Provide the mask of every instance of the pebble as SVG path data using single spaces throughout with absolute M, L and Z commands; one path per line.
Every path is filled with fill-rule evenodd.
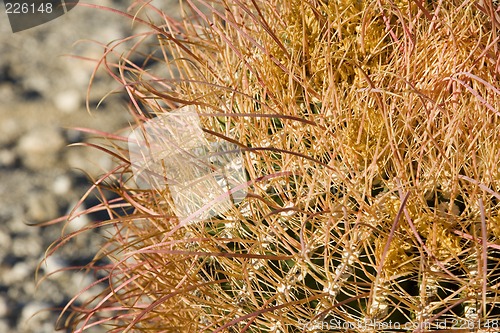
M 50 312 L 46 310 L 50 307 L 47 303 L 34 301 L 29 303 L 22 309 L 21 316 L 20 320 L 24 329 L 29 330 L 35 327 L 40 325 L 40 321 L 49 318 Z
M 96 178 L 105 173 L 105 170 L 110 170 L 113 164 L 112 158 L 108 155 L 94 148 L 86 147 L 71 147 L 65 151 L 65 161 L 69 168 L 73 169 L 77 169 L 84 170 L 89 175 L 94 178 Z
M 0 229 L 0 255 L 5 253 L 11 249 L 11 238 L 9 234 L 9 233 L 2 229 L 1 231 Z M 0 259 L 1 261 L 1 257 Z
M 8 284 L 10 284 L 24 280 L 29 276 L 34 268 L 32 267 L 27 263 L 23 261 L 19 261 L 21 262 L 16 263 L 8 272 L 7 274 L 3 274 L 3 283 Z
M 28 232 L 33 229 L 27 228 L 26 222 L 24 218 L 24 213 L 23 215 L 19 215 L 18 210 L 19 212 L 19 207 L 13 207 L 14 217 L 7 222 L 7 226 L 11 233 L 15 234 L 18 233 Z
M 0 167 L 10 167 L 15 163 L 16 157 L 16 156 L 15 152 L 9 149 L 3 149 L 1 150 L 0 151 Z
M 22 125 L 19 120 L 10 118 L 4 119 L 0 120 L 0 145 L 5 145 L 9 144 L 13 142 L 18 138 L 21 131 Z
M 52 185 L 52 189 L 53 193 L 57 195 L 61 195 L 61 196 L 66 194 L 70 191 L 72 183 L 71 184 L 71 179 L 66 175 L 61 175 L 57 177 L 56 177 Z
M 41 127 L 27 133 L 20 139 L 17 146 L 18 152 L 25 166 L 33 170 L 38 170 L 46 168 L 53 167 L 57 159 L 57 155 L 65 144 L 65 140 L 57 128 L 47 127 Z
M 2 296 L 0 296 L 0 318 L 4 318 L 8 315 L 9 311 L 9 309 L 6 298 Z M 5 332 L 7 331 L 2 331 L 0 330 L 1 332 Z
M 9 325 L 7 320 L 1 319 L 0 320 L 0 332 L 12 332 L 12 330 Z
M 14 90 L 12 86 L 7 84 L 0 84 L 0 99 L 3 100 L 11 100 L 15 98 L 15 94 Z
M 12 253 L 17 257 L 37 257 L 39 253 L 43 251 L 42 244 L 41 240 L 37 237 L 32 236 L 34 235 L 27 234 L 27 235 L 15 237 L 11 249 Z
M 72 211 L 75 206 L 76 206 L 77 202 L 72 203 L 68 206 L 70 207 L 66 213 L 67 214 L 73 214 L 71 215 L 75 217 L 70 218 L 70 219 L 67 225 L 67 232 L 74 232 L 81 229 L 86 226 L 90 223 L 90 220 L 88 216 L 84 214 L 79 216 L 77 215 L 81 213 L 86 209 L 84 205 L 82 204 L 79 206 L 77 208 L 73 213 Z
M 28 209 L 27 213 L 27 217 L 31 220 L 35 222 L 43 222 L 51 219 L 58 215 L 58 208 L 57 203 L 53 195 L 50 194 L 43 191 L 37 191 L 39 192 L 34 192 L 27 195 L 27 205 Z
M 64 268 L 67 264 L 58 254 L 53 254 L 55 255 L 48 256 L 45 260 L 42 256 L 39 261 L 43 263 L 41 264 L 40 268 L 44 270 L 43 271 L 45 275 L 49 275 L 59 271 Z
M 61 111 L 67 113 L 71 113 L 79 109 L 82 105 L 82 97 L 80 93 L 76 90 L 69 90 L 67 91 L 62 91 L 54 95 L 53 100 L 54 105 Z

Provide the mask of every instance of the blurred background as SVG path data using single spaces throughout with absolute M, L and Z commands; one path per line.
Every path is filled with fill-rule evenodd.
M 98 59 L 102 53 L 102 47 L 87 40 L 93 40 L 105 43 L 128 36 L 138 30 L 125 18 L 106 11 L 79 6 L 55 20 L 22 32 L 12 33 L 4 6 L 0 4 L 0 332 L 55 332 L 54 325 L 59 312 L 47 308 L 64 306 L 82 287 L 90 283 L 91 279 L 82 272 L 54 274 L 36 288 L 35 271 L 50 244 L 61 236 L 62 224 L 45 227 L 28 226 L 53 219 L 69 212 L 88 188 L 90 183 L 89 177 L 97 177 L 112 166 L 113 160 L 97 150 L 81 147 L 67 147 L 72 143 L 88 140 L 89 136 L 71 128 L 84 127 L 106 131 L 114 131 L 128 126 L 130 120 L 123 94 L 118 93 L 106 98 L 96 110 L 99 100 L 119 86 L 100 70 L 93 85 L 89 101 L 92 111 L 89 115 L 85 107 L 87 88 L 95 64 L 69 55 Z M 62 268 L 85 263 L 92 259 L 102 240 L 98 232 L 85 234 L 58 251 L 41 269 L 42 275 Z M 125 1 L 100 0 L 89 2 L 124 10 L 130 4 Z M 69 223 L 70 231 L 100 219 L 98 215 L 74 220 Z M 176 0 L 155 1 L 155 5 L 169 12 L 177 11 Z M 85 203 L 86 208 L 99 201 L 92 196 Z M 102 327 L 89 332 L 103 332 Z

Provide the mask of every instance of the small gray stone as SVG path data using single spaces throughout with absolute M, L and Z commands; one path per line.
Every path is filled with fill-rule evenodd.
M 0 145 L 5 145 L 14 142 L 19 136 L 21 132 L 22 124 L 18 119 L 13 118 L 9 118 L 5 119 L 3 117 L 1 122 L 0 120 Z
M 86 147 L 71 147 L 65 151 L 65 159 L 68 166 L 73 169 L 79 169 L 83 170 L 87 173 L 92 177 L 96 178 L 103 174 L 113 166 L 111 156 L 100 151 L 94 148 Z
M 71 179 L 66 175 L 61 175 L 57 177 L 56 178 L 53 183 L 52 186 L 53 193 L 57 195 L 61 195 L 61 196 L 66 194 L 70 191 L 71 187 Z
M 11 237 L 9 233 L 2 229 L 0 231 L 0 260 L 7 252 L 11 250 Z
M 0 318 L 4 318 L 8 315 L 9 311 L 9 309 L 6 298 L 4 296 L 0 296 Z M 6 331 L 0 330 L 2 332 L 8 332 Z
M 34 301 L 27 304 L 22 310 L 20 320 L 20 328 L 27 331 L 32 332 L 34 328 L 38 327 L 40 330 L 40 326 L 43 321 L 48 319 L 51 313 L 48 311 L 49 305 L 42 302 Z
M 53 254 L 53 255 L 47 257 L 46 259 L 42 258 L 40 260 L 42 263 L 40 267 L 43 271 L 45 275 L 49 275 L 58 271 L 59 271 L 65 267 L 67 263 L 58 255 L 57 254 Z
M 58 212 L 58 208 L 57 203 L 53 195 L 47 191 L 47 192 L 38 191 L 33 193 L 28 194 L 26 203 L 28 208 L 27 215 L 28 218 L 36 222 L 43 222 L 55 218 Z
M 91 222 L 87 214 L 82 214 L 82 212 L 86 209 L 83 204 L 79 206 L 73 211 L 73 210 L 77 203 L 75 202 L 71 204 L 70 203 L 70 208 L 67 212 L 68 215 L 72 213 L 72 218 L 71 216 L 67 224 L 67 232 L 74 232 L 78 230 L 80 230 L 86 226 Z M 78 215 L 81 214 L 83 215 Z
M 6 84 L 0 84 L 0 100 L 11 100 L 15 98 L 14 88 L 10 85 Z
M 27 263 L 23 261 L 21 261 L 17 263 L 10 269 L 3 273 L 3 283 L 7 284 L 11 284 L 16 282 L 20 282 L 24 280 L 30 275 L 33 268 Z
M 61 111 L 67 113 L 71 113 L 77 110 L 81 106 L 82 102 L 82 96 L 78 91 L 74 90 L 70 90 L 66 91 L 62 91 L 54 95 L 53 100 L 55 106 Z
M 42 243 L 40 239 L 37 235 L 31 235 L 29 234 L 25 236 L 21 236 L 14 238 L 14 241 L 12 245 L 12 253 L 17 257 L 38 257 L 40 252 L 43 251 Z
M 57 159 L 57 155 L 65 144 L 64 139 L 57 128 L 46 128 L 42 127 L 25 134 L 19 141 L 17 146 L 19 154 L 25 166 L 34 170 L 39 170 L 45 168 L 53 167 Z
M 16 157 L 16 155 L 14 151 L 7 149 L 3 149 L 1 150 L 0 151 L 0 166 L 3 167 L 9 167 L 13 165 L 15 161 Z
M 1 319 L 0 320 L 0 332 L 12 332 L 12 330 L 9 325 L 7 320 Z

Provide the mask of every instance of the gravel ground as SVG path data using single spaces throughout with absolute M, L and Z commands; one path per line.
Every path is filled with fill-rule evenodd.
M 54 325 L 59 312 L 45 309 L 63 306 L 81 287 L 91 281 L 81 273 L 66 273 L 54 275 L 36 289 L 34 273 L 48 246 L 61 235 L 61 226 L 33 227 L 27 224 L 46 221 L 62 215 L 72 208 L 90 184 L 83 170 L 95 178 L 114 163 L 100 151 L 79 147 L 67 147 L 69 143 L 79 142 L 88 138 L 69 127 L 86 127 L 108 131 L 114 131 L 127 125 L 129 120 L 123 96 L 117 95 L 106 99 L 102 106 L 88 115 L 85 107 L 85 93 L 94 64 L 61 55 L 72 54 L 93 58 L 99 57 L 102 49 L 89 43 L 73 44 L 80 39 L 94 39 L 105 43 L 129 35 L 132 30 L 130 22 L 120 16 L 89 8 L 77 7 L 65 15 L 49 23 L 15 34 L 11 32 L 3 6 L 0 6 L 0 296 L 0 332 L 33 332 L 40 333 L 55 332 Z M 43 273 L 84 262 L 94 255 L 101 239 L 97 232 L 85 235 L 63 249 L 42 268 Z M 107 93 L 118 86 L 101 73 L 95 83 L 90 100 L 93 107 Z M 125 8 L 122 2 L 101 0 L 89 2 L 121 9 Z M 98 220 L 99 216 L 73 221 L 71 225 L 82 225 Z M 154 1 L 168 11 L 174 11 L 172 1 Z M 97 328 L 91 332 L 99 332 L 103 330 Z M 91 200 L 86 205 L 93 205 Z

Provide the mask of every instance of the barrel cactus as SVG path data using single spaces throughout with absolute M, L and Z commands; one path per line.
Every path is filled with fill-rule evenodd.
M 130 99 L 130 111 L 136 120 L 133 130 L 143 135 L 153 120 L 161 133 L 165 116 L 187 109 L 194 118 L 178 128 L 179 135 L 199 121 L 197 136 L 208 147 L 229 145 L 236 157 L 244 175 L 220 186 L 222 195 L 212 195 L 215 187 L 205 186 L 193 196 L 180 196 L 171 181 L 182 182 L 190 160 L 186 160 L 174 175 L 165 171 L 175 158 L 167 148 L 171 141 L 150 152 L 164 155 L 148 156 L 162 167 L 152 170 L 154 181 L 137 178 L 149 165 L 133 163 L 129 132 L 103 136 L 112 143 L 104 148 L 115 157 L 118 166 L 95 182 L 94 187 L 115 192 L 119 196 L 93 209 L 105 209 L 110 218 L 94 226 L 107 229 L 109 239 L 89 268 L 98 271 L 107 288 L 96 297 L 65 310 L 71 313 L 66 325 L 79 332 L 100 324 L 111 332 L 421 332 L 456 330 L 479 332 L 498 331 L 500 316 L 500 172 L 499 7 L 495 1 L 313 0 L 216 0 L 182 1 L 182 18 L 175 21 L 147 3 L 136 3 L 137 12 L 123 14 L 146 28 L 132 39 L 137 42 L 113 64 L 109 58 L 122 43 L 110 44 L 101 62 L 120 83 Z M 227 200 L 217 210 L 212 207 L 240 191 L 239 200 Z M 141 142 L 148 147 L 161 139 L 157 135 Z M 188 183 L 181 190 L 194 192 L 195 185 Z M 149 55 L 140 54 L 140 47 L 148 48 Z M 178 209 L 188 201 L 194 208 Z M 214 161 L 202 160 L 212 170 Z M 174 148 L 183 151 L 181 143 Z

